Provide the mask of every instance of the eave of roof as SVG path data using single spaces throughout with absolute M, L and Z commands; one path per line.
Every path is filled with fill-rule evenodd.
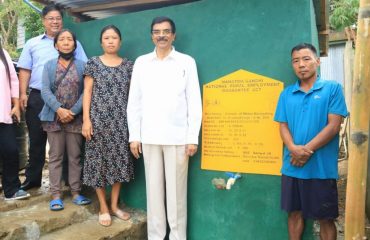
M 101 19 L 120 14 L 158 8 L 197 1 L 199 0 L 124 0 L 126 1 L 118 0 L 112 0 L 108 1 L 104 0 L 33 0 L 35 1 L 44 4 L 44 5 L 52 3 L 56 4 L 64 9 L 71 15 L 78 18 L 79 21 L 86 21 L 94 19 Z
M 120 14 L 158 8 L 197 1 L 200 0 L 112 0 L 108 1 L 104 0 L 33 0 L 35 1 L 44 4 L 54 3 L 66 10 L 70 15 L 78 18 L 77 21 L 86 21 L 94 19 L 101 19 Z M 312 0 L 314 5 L 318 33 L 320 53 L 321 56 L 327 56 L 329 45 L 329 0 Z
M 318 32 L 319 44 L 320 52 L 320 56 L 327 56 L 329 47 L 329 34 L 330 30 L 329 23 L 329 0 L 313 0 L 315 11 L 316 19 L 316 23 Z

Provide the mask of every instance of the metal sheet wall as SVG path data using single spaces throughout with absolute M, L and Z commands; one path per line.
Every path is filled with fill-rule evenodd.
M 338 82 L 343 85 L 344 79 L 344 51 L 345 45 L 344 43 L 342 44 L 330 45 L 329 50 L 328 57 L 322 57 L 320 58 L 321 62 L 320 74 L 323 79 L 332 80 L 334 80 Z

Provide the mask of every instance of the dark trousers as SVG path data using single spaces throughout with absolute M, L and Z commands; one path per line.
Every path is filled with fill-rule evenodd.
M 19 190 L 20 186 L 20 181 L 18 176 L 19 166 L 19 155 L 16 138 L 15 131 L 13 124 L 8 124 L 0 123 L 0 157 L 3 161 L 2 179 L 2 183 L 5 197 L 10 198 Z
M 44 103 L 41 97 L 40 91 L 35 90 L 31 90 L 28 100 L 26 111 L 26 123 L 28 128 L 30 144 L 29 147 L 29 159 L 25 174 L 28 182 L 29 181 L 35 184 L 41 184 L 42 176 L 42 171 L 45 161 L 45 150 L 47 138 L 47 134 L 43 131 L 40 120 L 38 116 L 42 109 L 44 105 Z

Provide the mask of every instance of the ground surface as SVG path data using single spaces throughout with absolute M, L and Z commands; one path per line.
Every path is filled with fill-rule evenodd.
M 339 216 L 337 220 L 338 240 L 343 239 L 344 239 L 344 230 L 345 210 L 346 189 L 347 181 L 347 174 L 348 160 L 343 160 L 345 161 L 341 161 L 338 163 L 339 171 L 339 178 L 337 183 L 338 189 L 339 210 Z
M 344 240 L 344 233 L 345 211 L 346 188 L 347 182 L 347 174 L 348 160 L 338 161 L 339 174 L 338 185 L 339 208 L 339 216 L 336 222 L 337 226 L 338 234 L 338 240 Z M 43 181 L 42 185 L 43 187 L 38 190 L 44 194 L 48 194 L 48 188 L 49 184 L 48 179 L 48 175 L 49 173 L 47 169 L 47 164 L 44 165 L 46 165 L 43 172 Z M 316 222 L 314 225 L 314 231 L 316 232 L 317 238 L 318 239 L 319 239 L 318 235 L 319 231 L 319 226 Z M 20 173 L 20 178 L 22 182 L 25 180 L 24 171 L 23 169 Z M 368 224 L 368 225 L 370 229 L 370 224 Z

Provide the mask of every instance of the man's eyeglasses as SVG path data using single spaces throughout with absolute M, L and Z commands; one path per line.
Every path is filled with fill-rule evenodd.
M 62 20 L 62 17 L 45 17 L 46 20 L 50 22 L 55 22 L 53 21 L 58 22 Z
M 168 35 L 172 33 L 172 30 L 170 29 L 166 29 L 162 30 L 152 30 L 152 34 L 155 36 L 157 36 L 161 35 L 161 33 L 164 35 Z

